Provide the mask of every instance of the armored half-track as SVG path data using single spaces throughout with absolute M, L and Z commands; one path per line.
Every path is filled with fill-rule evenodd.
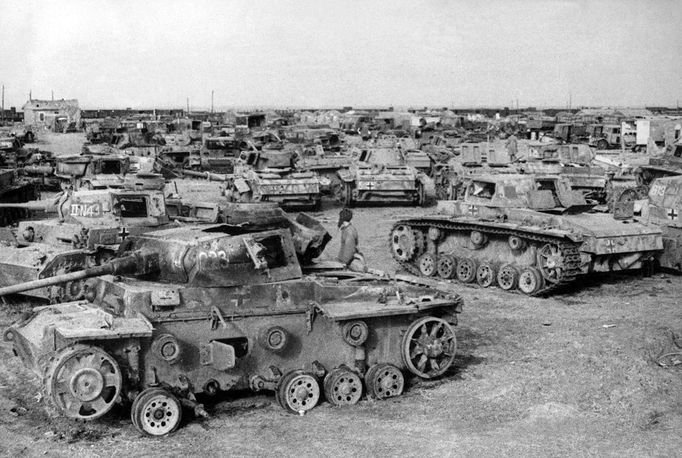
M 119 401 L 131 403 L 131 419 L 137 430 L 154 437 L 171 433 L 179 426 L 184 405 L 203 415 L 204 408 L 196 402 L 196 394 L 243 389 L 274 391 L 277 402 L 288 412 L 304 414 L 324 397 L 333 405 L 353 405 L 366 393 L 369 398 L 383 399 L 401 395 L 406 385 L 406 372 L 422 378 L 435 378 L 449 371 L 456 353 L 456 338 L 453 328 L 462 305 L 459 295 L 399 281 L 362 276 L 361 280 L 302 277 L 289 231 L 281 229 L 252 233 L 232 224 L 164 230 L 126 238 L 116 259 L 91 269 L 0 290 L 1 295 L 66 281 L 86 280 L 86 300 L 36 308 L 31 316 L 9 327 L 3 336 L 23 362 L 42 378 L 47 398 L 63 416 L 80 420 L 100 419 Z
M 401 149 L 396 147 L 375 147 L 362 150 L 357 160 L 347 169 L 341 169 L 338 173 L 341 184 L 338 190 L 338 199 L 343 205 L 351 207 L 361 203 L 377 202 L 396 203 L 405 203 L 424 206 L 432 202 L 436 196 L 435 185 L 432 179 L 426 174 L 407 164 L 407 157 Z
M 236 167 L 233 179 L 229 181 L 226 190 L 226 196 L 236 202 L 275 202 L 286 209 L 296 209 L 303 208 L 318 209 L 321 204 L 320 180 L 316 173 L 309 171 L 295 171 L 295 154 L 291 151 L 283 151 L 270 150 L 245 152 Z
M 581 192 L 572 190 L 567 180 L 557 177 L 539 177 L 524 175 L 498 175 L 471 179 L 461 201 L 440 201 L 437 215 L 402 220 L 395 223 L 391 229 L 389 246 L 394 259 L 409 272 L 425 276 L 438 276 L 445 279 L 455 278 L 464 283 L 476 283 L 484 287 L 497 285 L 504 290 L 517 290 L 530 295 L 547 294 L 585 274 L 633 269 L 648 265 L 663 247 L 661 232 L 658 228 L 645 226 L 632 217 L 632 210 L 618 219 L 613 215 L 586 212 L 594 205 L 586 202 Z

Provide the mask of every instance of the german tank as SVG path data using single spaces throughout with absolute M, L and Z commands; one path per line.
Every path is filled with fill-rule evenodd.
M 427 379 L 442 375 L 451 367 L 457 347 L 453 328 L 462 305 L 458 294 L 415 284 L 360 275 L 362 280 L 303 277 L 288 230 L 281 229 L 252 233 L 232 224 L 162 230 L 127 238 L 116 258 L 103 265 L 53 278 L 0 289 L 0 296 L 66 281 L 87 280 L 86 300 L 35 308 L 31 316 L 9 327 L 3 336 L 23 362 L 42 378 L 47 398 L 64 417 L 87 421 L 105 416 L 118 401 L 129 403 L 134 427 L 151 436 L 167 435 L 178 427 L 185 405 L 204 415 L 195 395 L 242 389 L 274 391 L 278 403 L 288 412 L 303 414 L 314 407 L 323 396 L 333 405 L 353 405 L 366 393 L 369 398 L 382 399 L 400 395 L 406 386 L 405 372 Z
M 402 203 L 425 206 L 432 202 L 436 196 L 435 185 L 432 179 L 426 174 L 407 164 L 407 157 L 401 149 L 396 147 L 371 147 L 360 152 L 356 161 L 347 169 L 341 169 L 338 173 L 341 184 L 338 190 L 338 199 L 343 205 L 351 207 L 361 203 L 375 202 Z
M 20 178 L 15 170 L 0 170 L 0 202 L 8 204 L 12 204 L 25 202 L 39 198 L 39 192 L 38 187 L 34 182 Z M 5 227 L 15 223 L 20 220 L 28 216 L 28 210 L 15 207 L 9 207 L 7 208 L 0 208 L 0 226 Z
M 682 176 L 670 176 L 655 179 L 651 184 L 648 195 L 648 199 L 634 203 L 636 210 L 641 211 L 641 219 L 649 224 L 660 228 L 663 233 L 663 250 L 656 259 L 660 267 L 682 273 L 682 221 L 679 216 L 682 211 Z
M 163 192 L 147 190 L 110 190 L 97 190 L 66 191 L 51 200 L 30 202 L 25 204 L 0 204 L 0 209 L 4 206 L 13 208 L 20 207 L 53 213 L 54 217 L 36 220 L 19 222 L 15 233 L 7 232 L 3 233 L 3 244 L 0 248 L 0 285 L 4 286 L 78 270 L 98 264 L 114 255 L 119 245 L 127 236 L 162 227 L 169 224 Z M 64 283 L 47 289 L 34 290 L 31 294 L 50 300 L 68 300 L 82 297 L 82 283 Z
M 646 266 L 663 247 L 659 228 L 645 226 L 627 214 L 617 219 L 612 215 L 585 212 L 592 207 L 579 191 L 572 191 L 567 180 L 557 177 L 539 177 L 524 175 L 492 175 L 470 179 L 462 201 L 440 201 L 437 215 L 402 220 L 395 223 L 390 232 L 389 246 L 394 259 L 409 272 L 425 276 L 439 276 L 445 279 L 455 278 L 464 283 L 476 283 L 484 287 L 496 285 L 505 290 L 519 289 L 523 293 L 535 295 L 551 293 L 558 286 L 572 282 L 582 274 L 630 269 Z
M 316 209 L 320 207 L 321 199 L 320 180 L 316 173 L 308 171 L 295 171 L 295 156 L 293 151 L 266 150 L 245 152 L 235 167 L 234 179 L 230 180 L 226 188 L 226 195 L 232 200 L 238 202 L 275 202 L 286 209 L 307 208 Z

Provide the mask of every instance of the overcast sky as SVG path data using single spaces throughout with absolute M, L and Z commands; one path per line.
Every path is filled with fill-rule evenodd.
M 362 106 L 462 106 L 509 105 L 518 99 L 520 106 L 567 106 L 571 93 L 573 105 L 639 106 L 656 104 L 674 106 L 682 96 L 682 2 L 678 0 L 620 0 L 616 1 L 522 0 L 480 1 L 414 0 L 180 1 L 70 0 L 50 1 L 0 0 L 0 82 L 5 85 L 5 106 L 22 106 L 31 90 L 34 98 L 50 99 L 52 89 L 56 98 L 78 98 L 82 108 L 184 107 L 188 96 L 192 109 L 210 108 L 211 90 L 215 90 L 215 108 L 231 107 Z

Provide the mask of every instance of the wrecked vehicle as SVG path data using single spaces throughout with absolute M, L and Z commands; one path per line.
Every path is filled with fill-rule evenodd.
M 657 262 L 660 267 L 682 273 L 682 221 L 679 216 L 682 209 L 682 176 L 657 178 L 652 184 L 649 191 L 647 200 L 634 203 L 641 212 L 641 220 L 662 230 L 663 234 L 663 250 L 657 258 Z
M 5 286 L 83 269 L 100 263 L 114 255 L 120 244 L 127 236 L 163 227 L 169 224 L 163 192 L 147 190 L 110 190 L 97 190 L 67 191 L 50 200 L 28 202 L 24 204 L 0 204 L 0 207 L 19 208 L 55 213 L 55 217 L 30 221 L 20 221 L 15 232 L 7 231 L 2 232 L 3 246 L 0 246 L 0 285 Z M 69 282 L 46 289 L 31 290 L 31 295 L 52 301 L 61 301 L 81 298 L 83 294 L 83 282 Z
M 41 307 L 4 331 L 4 338 L 27 367 L 40 374 L 47 398 L 61 415 L 78 420 L 95 420 L 105 415 L 121 400 L 132 402 L 130 413 L 133 425 L 144 434 L 158 437 L 172 432 L 179 426 L 185 405 L 197 415 L 207 415 L 195 396 L 233 390 L 274 391 L 277 402 L 288 412 L 301 415 L 315 407 L 323 396 L 334 406 L 355 405 L 365 395 L 376 400 L 399 396 L 406 387 L 405 372 L 428 379 L 440 376 L 451 367 L 456 351 L 455 324 L 463 302 L 457 294 L 397 281 L 363 276 L 360 280 L 305 277 L 301 273 L 288 230 L 249 232 L 237 226 L 220 225 L 164 230 L 127 238 L 116 258 L 99 267 L 0 290 L 0 296 L 66 281 L 86 281 L 86 300 Z
M 610 214 L 586 212 L 592 207 L 580 192 L 572 190 L 567 180 L 557 177 L 538 177 L 523 175 L 493 175 L 473 178 L 468 182 L 462 201 L 440 201 L 436 215 L 406 219 L 396 222 L 391 230 L 389 244 L 392 255 L 399 265 L 414 274 L 452 279 L 487 287 L 496 285 L 505 290 L 517 290 L 530 295 L 548 294 L 560 286 L 573 282 L 583 274 L 650 267 L 653 260 L 663 247 L 661 230 L 636 222 L 631 207 L 629 214 L 618 215 L 619 219 Z
M 398 203 L 406 203 L 422 206 L 428 205 L 436 196 L 434 181 L 426 174 L 407 164 L 407 158 L 405 154 L 400 148 L 388 147 L 377 147 L 363 150 L 356 161 L 347 169 L 342 169 L 337 173 L 341 182 L 337 192 L 338 200 L 345 206 L 351 207 L 361 203 L 379 202 Z
M 296 171 L 295 166 L 296 155 L 291 151 L 264 150 L 258 151 L 244 152 L 235 170 L 234 178 L 228 181 L 225 193 L 228 198 L 235 202 L 275 202 L 286 209 L 297 209 L 301 208 L 320 209 L 321 199 L 320 179 L 316 173 L 308 171 Z
M 38 199 L 40 194 L 37 185 L 31 181 L 20 178 L 15 170 L 0 169 L 0 203 L 11 204 L 20 203 Z M 28 216 L 28 210 L 16 207 L 0 208 L 0 227 L 4 227 L 9 226 Z

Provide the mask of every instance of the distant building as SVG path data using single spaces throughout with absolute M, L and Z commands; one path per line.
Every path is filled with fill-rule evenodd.
M 22 108 L 24 115 L 24 124 L 32 126 L 36 128 L 44 127 L 54 131 L 63 131 L 67 129 L 71 126 L 76 128 L 80 127 L 81 111 L 78 105 L 78 100 L 74 99 L 48 100 L 44 100 L 30 99 Z

